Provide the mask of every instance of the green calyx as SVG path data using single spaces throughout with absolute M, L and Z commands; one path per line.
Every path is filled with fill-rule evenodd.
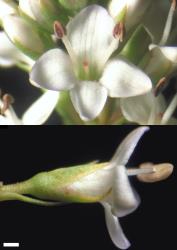
M 90 163 L 72 167 L 64 168 L 60 168 L 52 171 L 39 173 L 28 180 L 14 184 L 4 185 L 0 185 L 0 201 L 15 200 L 19 200 L 21 201 L 39 205 L 44 205 L 49 206 L 58 205 L 62 204 L 66 202 L 68 203 L 73 202 L 95 202 L 101 199 L 102 197 L 93 196 L 89 197 L 77 192 L 70 187 L 73 183 L 90 174 L 99 169 L 103 168 L 107 163 L 100 163 L 92 162 Z
M 149 50 L 149 46 L 152 42 L 152 39 L 149 33 L 143 25 L 139 25 L 138 27 L 129 39 L 123 48 L 119 55 L 124 57 L 126 58 L 136 65 L 141 61 L 144 56 Z
M 61 5 L 62 6 L 67 9 L 73 11 L 78 10 L 86 6 L 88 2 L 87 0 L 58 0 L 58 1 Z

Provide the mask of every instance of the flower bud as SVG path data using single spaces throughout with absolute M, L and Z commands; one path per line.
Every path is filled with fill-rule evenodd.
M 36 21 L 36 19 L 32 11 L 30 1 L 28 0 L 19 0 L 19 6 L 20 14 L 22 14 L 22 16 L 29 18 L 35 21 Z
M 80 9 L 86 6 L 88 1 L 86 0 L 74 0 L 76 1 L 70 0 L 58 0 L 61 5 L 65 8 L 72 11 Z
M 0 24 L 2 21 L 3 17 L 7 16 L 5 15 L 13 14 L 17 13 L 17 5 L 11 0 L 0 0 Z
M 138 23 L 143 16 L 146 10 L 149 6 L 151 4 L 152 0 L 111 0 L 108 8 L 109 8 L 110 15 L 114 18 L 116 22 L 124 21 L 126 29 L 127 30 L 128 30 L 132 27 Z
M 22 14 L 23 15 L 33 20 L 38 22 L 42 27 L 48 31 L 48 32 L 53 33 L 53 23 L 54 21 L 59 19 L 62 22 L 66 23 L 68 20 L 67 15 L 63 15 L 65 14 L 59 9 L 59 4 L 58 4 L 53 0 L 20 0 L 19 3 L 19 7 Z
M 5 31 L 10 39 L 15 45 L 17 47 L 24 53 L 31 57 L 35 59 L 41 55 L 47 48 L 50 45 L 52 46 L 52 41 L 49 45 L 51 39 L 44 34 L 45 33 L 41 34 L 39 33 L 40 31 L 36 29 L 37 28 L 33 26 L 25 20 L 19 16 L 15 15 L 7 15 L 3 20 L 3 26 Z
M 148 163 L 144 163 L 140 165 L 140 169 L 152 169 L 152 173 L 145 174 L 141 174 L 137 175 L 138 180 L 142 181 L 143 182 L 151 183 L 163 180 L 167 178 L 172 174 L 173 170 L 173 165 L 168 163 L 156 164 Z

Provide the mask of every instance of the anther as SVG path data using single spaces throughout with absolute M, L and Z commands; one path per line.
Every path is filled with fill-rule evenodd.
M 172 0 L 172 5 L 174 10 L 176 10 L 177 4 L 176 0 Z
M 14 98 L 10 95 L 8 94 L 4 94 L 2 98 L 2 100 L 3 104 L 1 109 L 0 112 L 1 115 L 5 115 L 3 114 L 5 113 L 8 108 L 9 110 L 10 105 L 14 102 Z
M 165 86 L 167 82 L 167 81 L 166 77 L 162 77 L 158 82 L 155 87 L 154 92 L 154 96 L 156 97 L 163 91 Z
M 56 36 L 58 39 L 62 39 L 64 37 L 65 33 L 65 31 L 62 25 L 59 21 L 55 21 L 53 26 L 54 28 L 54 32 Z
M 55 21 L 53 25 L 54 29 L 54 32 L 57 39 L 61 39 L 63 43 L 64 44 L 67 51 L 70 56 L 71 60 L 74 63 L 72 64 L 76 64 L 77 62 L 76 56 L 66 34 L 66 32 L 64 28 L 60 22 L 59 21 Z
M 120 21 L 122 22 L 117 23 L 114 28 L 113 33 L 114 38 L 118 39 L 120 42 L 124 42 L 123 41 L 125 34 L 125 29 L 124 22 Z
M 156 164 L 148 163 L 144 163 L 140 165 L 140 169 L 146 169 L 148 168 L 153 170 L 153 172 L 152 173 L 142 174 L 138 174 L 137 176 L 138 180 L 142 181 L 143 182 L 151 183 L 163 180 L 167 178 L 172 174 L 173 170 L 173 165 L 169 163 Z

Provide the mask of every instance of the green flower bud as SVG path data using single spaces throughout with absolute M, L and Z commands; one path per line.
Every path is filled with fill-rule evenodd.
M 110 14 L 115 20 L 117 22 L 123 21 L 125 24 L 126 30 L 129 30 L 140 21 L 144 14 L 147 9 L 153 1 L 151 0 L 111 0 L 108 7 Z
M 67 23 L 68 19 L 67 15 L 61 11 L 60 7 L 59 9 L 59 4 L 56 3 L 56 1 L 46 0 L 20 0 L 19 3 L 19 7 L 21 14 L 25 16 L 27 18 L 32 20 L 30 21 L 35 21 L 40 25 L 46 30 L 51 33 L 53 33 L 53 24 L 55 20 L 60 20 L 61 23 Z
M 47 34 L 43 33 L 41 34 L 39 29 L 38 31 L 36 27 L 35 27 L 19 16 L 15 15 L 7 15 L 3 20 L 3 26 L 5 31 L 10 39 L 15 45 L 17 47 L 24 53 L 34 59 L 36 59 L 48 49 L 52 47 L 54 47 L 54 43 L 50 37 Z
M 61 5 L 65 8 L 72 11 L 81 9 L 82 8 L 86 6 L 88 2 L 87 0 L 58 0 Z
M 49 205 L 58 204 L 58 202 L 95 202 L 99 201 L 102 197 L 102 190 L 100 191 L 100 195 L 94 196 L 90 196 L 83 192 L 79 192 L 72 189 L 72 184 L 76 182 L 80 178 L 88 175 L 99 169 L 102 169 L 108 163 L 101 163 L 97 164 L 95 161 L 90 163 L 81 165 L 73 167 L 64 168 L 60 168 L 49 172 L 43 172 L 38 174 L 34 176 L 30 179 L 26 181 L 14 184 L 6 185 L 2 185 L 0 188 L 0 201 L 4 200 L 15 199 L 40 205 Z M 31 198 L 24 195 L 30 195 L 36 198 Z M 54 201 L 52 202 L 46 202 L 48 201 Z
M 11 0 L 0 0 L 0 23 L 2 23 L 3 16 L 4 18 L 5 16 L 10 14 L 14 14 L 18 12 L 17 4 L 16 4 Z

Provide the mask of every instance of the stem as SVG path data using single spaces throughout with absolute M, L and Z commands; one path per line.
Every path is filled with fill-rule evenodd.
M 0 201 L 2 201 L 17 200 L 21 201 L 34 204 L 36 205 L 47 206 L 53 206 L 60 205 L 63 203 L 59 202 L 53 202 L 40 200 L 26 196 L 19 194 L 15 193 L 3 192 L 1 193 L 0 191 Z
M 30 185 L 29 181 L 24 181 L 22 182 L 21 182 L 13 184 L 4 185 L 0 186 L 0 193 L 3 192 L 12 193 L 25 194 L 29 193 L 29 188 L 30 190 L 31 184 Z
M 21 201 L 37 205 L 48 206 L 62 205 L 66 203 L 60 202 L 45 201 L 39 199 L 26 196 L 23 194 L 29 194 L 30 192 L 31 184 L 27 179 L 27 181 L 16 183 L 15 184 L 3 185 L 0 186 L 0 201 L 4 201 L 15 200 Z

